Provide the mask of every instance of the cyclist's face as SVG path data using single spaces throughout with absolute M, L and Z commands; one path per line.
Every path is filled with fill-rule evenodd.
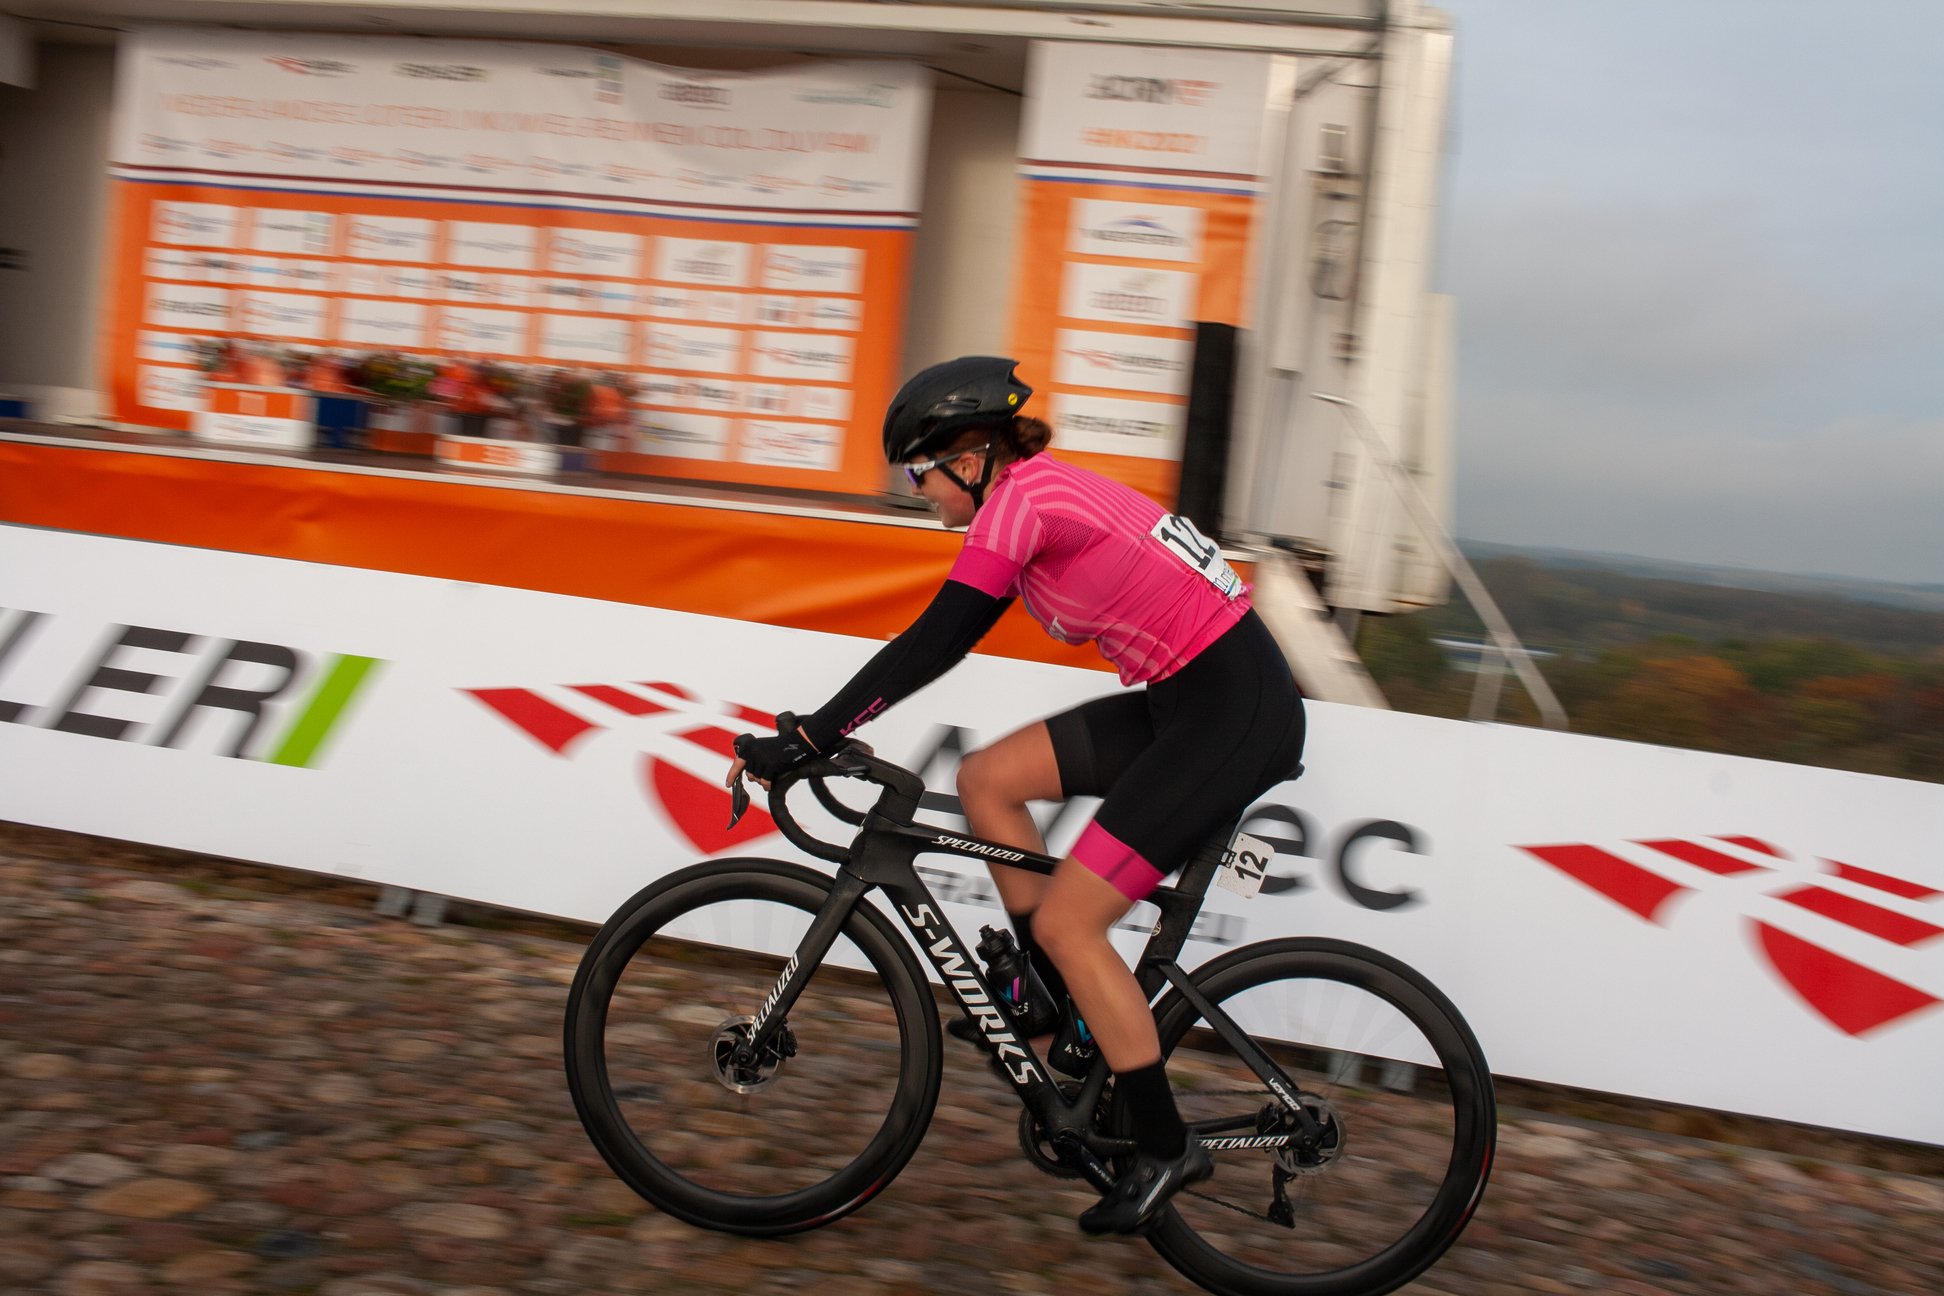
M 969 525 L 976 509 L 969 493 L 957 485 L 944 473 L 935 469 L 925 473 L 917 486 L 918 493 L 931 504 L 946 527 L 955 529 Z M 949 463 L 950 470 L 963 481 L 976 482 L 983 470 L 984 455 L 978 451 L 961 455 Z

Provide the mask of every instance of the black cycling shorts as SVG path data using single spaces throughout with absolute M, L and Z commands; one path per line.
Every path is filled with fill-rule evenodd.
M 1176 673 L 1145 688 L 1098 698 L 1046 720 L 1064 796 L 1091 795 L 1105 800 L 1070 853 L 1132 900 L 1142 900 L 1224 823 L 1239 816 L 1259 795 L 1299 772 L 1305 734 L 1303 701 L 1282 652 L 1253 609 Z

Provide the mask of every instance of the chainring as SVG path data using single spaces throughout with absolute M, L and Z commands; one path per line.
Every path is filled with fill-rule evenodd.
M 1019 1143 L 1026 1160 L 1043 1173 L 1059 1179 L 1079 1179 L 1084 1177 L 1081 1171 L 1063 1162 L 1042 1129 L 1034 1112 L 1029 1108 L 1022 1108 L 1018 1124 Z M 1106 1090 L 1098 1100 L 1094 1114 L 1095 1128 L 1105 1129 L 1108 1116 L 1111 1090 Z M 1059 1082 L 1059 1093 L 1070 1103 L 1082 1091 L 1082 1082 L 1073 1080 Z

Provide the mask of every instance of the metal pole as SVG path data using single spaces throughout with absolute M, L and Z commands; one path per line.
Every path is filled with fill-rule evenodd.
M 1546 727 L 1562 730 L 1569 728 L 1566 713 L 1483 584 L 1436 517 L 1429 504 L 1405 469 L 1397 463 L 1361 408 L 1346 398 L 1312 391 L 1313 398 L 1342 407 L 1350 425 L 1399 495 L 1415 523 L 1437 552 L 1446 569 L 1458 583 L 1482 621 L 1499 653 L 1513 668 L 1539 709 Z

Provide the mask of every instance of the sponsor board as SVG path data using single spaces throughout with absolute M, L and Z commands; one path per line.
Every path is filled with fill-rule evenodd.
M 335 254 L 336 217 L 329 212 L 295 211 L 260 207 L 253 212 L 250 246 L 257 251 L 328 256 Z
M 744 462 L 783 467 L 819 468 L 835 462 L 842 450 L 843 428 L 831 425 L 746 419 L 742 425 L 738 458 Z
M 520 312 L 446 307 L 440 313 L 438 335 L 442 349 L 468 354 L 496 356 L 528 355 L 530 345 L 527 335 L 530 316 Z
M 165 368 L 152 365 L 141 365 L 138 370 L 138 378 L 145 404 L 158 408 L 186 411 L 197 411 L 204 408 L 205 392 L 200 372 L 192 369 Z
M 741 371 L 744 335 L 740 330 L 657 323 L 647 326 L 647 364 L 653 369 L 722 374 L 733 374 Z
M 1274 64 L 1273 56 L 1239 52 L 1076 42 L 1033 42 L 1028 66 L 1026 119 L 1022 125 L 1020 156 L 1026 159 L 1141 169 L 1167 169 L 1255 178 L 1265 172 L 1262 155 Z
M 549 247 L 549 268 L 557 272 L 607 275 L 625 278 L 638 277 L 644 238 L 641 234 L 583 229 L 554 228 L 551 232 Z
M 647 379 L 656 368 L 847 388 L 847 398 L 789 412 L 841 427 L 837 452 L 732 458 L 728 473 L 676 453 L 656 473 L 861 494 L 882 488 L 873 421 L 901 376 L 905 297 L 930 99 L 929 72 L 907 61 L 813 62 L 754 72 L 690 72 L 557 45 L 156 28 L 123 41 L 111 169 L 124 185 L 113 246 L 109 384 L 117 417 L 152 427 L 186 427 L 183 409 L 144 404 L 136 333 L 173 330 L 205 337 L 233 331 L 295 345 L 463 350 L 530 364 L 594 364 Z M 272 298 L 230 298 L 224 288 L 261 289 L 329 298 L 322 312 Z M 668 322 L 673 331 L 572 323 L 575 314 Z M 848 336 L 830 343 L 781 337 L 792 330 Z M 524 325 L 472 309 L 530 312 Z
M 770 731 L 776 711 L 813 706 L 878 650 L 880 642 L 507 588 L 6 526 L 0 545 L 0 818 L 382 882 L 594 922 L 668 870 L 724 854 L 800 859 L 758 805 L 732 830 L 723 782 L 735 733 Z M 1253 899 L 1215 888 L 1183 959 L 1190 966 L 1258 939 L 1322 935 L 1374 946 L 1420 969 L 1464 1011 L 1498 1074 L 1944 1144 L 1933 1088 L 1944 1054 L 1944 787 L 1544 731 L 1310 703 L 1305 776 L 1264 793 L 1241 827 L 1268 851 Z M 926 776 L 930 821 L 964 832 L 952 791 L 958 756 L 1023 724 L 1118 688 L 1100 673 L 977 654 L 861 731 L 882 755 Z M 918 864 L 961 937 L 998 918 L 997 896 L 976 862 L 929 855 Z M 1052 851 L 1071 847 L 1094 803 L 1035 806 Z M 1137 906 L 1112 935 L 1124 955 L 1139 951 L 1153 908 Z M 796 808 L 811 831 L 841 842 L 849 833 L 806 798 Z
M 165 202 L 154 203 L 151 213 L 150 240 L 155 243 L 203 247 L 229 248 L 238 246 L 237 233 L 243 217 L 243 209 L 234 206 L 189 202 Z
M 1064 270 L 1060 315 L 1066 318 L 1187 330 L 1192 326 L 1199 277 L 1192 273 L 1069 261 Z
M 231 328 L 231 295 L 228 289 L 195 285 L 158 283 L 149 285 L 143 321 L 151 325 L 204 332 L 227 331 Z
M 634 450 L 641 453 L 719 462 L 728 460 L 734 423 L 732 419 L 695 413 L 661 410 L 644 410 L 637 413 Z
M 1055 444 L 1064 449 L 1147 458 L 1176 459 L 1180 457 L 1186 413 L 1186 405 L 1102 397 L 1057 391 L 1051 398 L 1051 420 L 1055 434 Z
M 748 243 L 716 239 L 661 238 L 656 241 L 653 277 L 667 283 L 723 287 L 742 287 L 748 284 L 750 264 L 754 250 Z
M 540 333 L 539 355 L 549 359 L 588 363 L 605 366 L 624 366 L 633 363 L 633 325 L 625 321 L 563 315 L 546 314 L 537 317 Z
M 854 338 L 841 335 L 798 333 L 754 332 L 751 336 L 751 373 L 759 377 L 804 379 L 840 383 L 850 379 L 856 344 Z
M 435 240 L 440 223 L 427 219 L 361 214 L 347 216 L 346 255 L 377 261 L 395 261 L 424 264 L 434 260 Z
M 330 299 L 321 296 L 248 291 L 237 293 L 233 299 L 233 327 L 245 334 L 310 341 L 324 340 L 330 338 L 329 317 Z
M 759 286 L 763 288 L 855 294 L 860 291 L 865 263 L 865 254 L 862 248 L 844 247 L 771 245 L 763 248 L 763 267 Z
M 538 268 L 537 261 L 540 230 L 532 226 L 462 221 L 446 222 L 446 231 L 444 261 L 453 265 L 530 271 Z
M 1187 394 L 1193 355 L 1192 343 L 1185 339 L 1061 329 L 1055 336 L 1054 380 L 1063 386 L 1111 389 L 1172 395 Z
M 1067 249 L 1074 253 L 1115 258 L 1194 263 L 1201 261 L 1202 210 L 1192 206 L 1153 204 L 1085 199 L 1075 199 L 1071 205 L 1071 230 Z
M 1279 56 L 1037 41 L 1031 50 L 1020 154 L 1022 181 L 1012 344 L 1025 380 L 1045 392 L 1063 444 L 1086 466 L 1116 478 L 1171 506 L 1175 497 L 1181 412 L 1171 402 L 1187 391 L 1193 331 L 1199 321 L 1249 327 L 1248 276 L 1272 87 L 1287 87 L 1294 66 Z M 1072 322 L 1102 323 L 1138 332 L 1070 329 Z M 1153 410 L 1130 409 L 1124 397 L 1156 396 Z
M 339 303 L 338 339 L 344 343 L 392 348 L 415 349 L 425 346 L 427 306 L 405 302 L 380 301 L 346 298 Z

